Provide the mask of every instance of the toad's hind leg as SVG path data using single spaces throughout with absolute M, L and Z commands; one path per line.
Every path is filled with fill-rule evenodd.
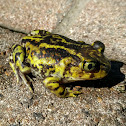
M 76 95 L 82 93 L 78 91 L 68 90 L 64 87 L 66 86 L 64 86 L 58 83 L 60 80 L 59 78 L 55 77 L 47 77 L 43 82 L 48 89 L 50 89 L 50 91 L 59 97 L 65 98 L 66 97 L 76 97 Z
M 33 88 L 32 88 L 30 83 L 28 81 L 27 77 L 26 77 L 28 73 L 32 72 L 31 71 L 31 68 L 26 64 L 25 63 L 25 58 L 26 56 L 25 51 L 23 47 L 19 45 L 13 45 L 12 49 L 12 53 L 10 57 L 10 61 L 9 63 L 16 76 L 17 80 L 17 82 L 19 82 L 19 78 L 21 78 L 25 84 L 29 86 L 30 91 L 33 92 Z

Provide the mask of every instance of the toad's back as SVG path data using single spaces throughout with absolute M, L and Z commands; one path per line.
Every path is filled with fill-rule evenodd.
M 29 59 L 30 57 L 30 61 L 37 58 L 37 60 L 44 58 L 48 59 L 46 60 L 52 60 L 52 63 L 58 63 L 60 60 L 66 57 L 71 57 L 79 63 L 80 62 L 86 58 L 86 59 L 90 58 L 90 57 L 89 53 L 95 51 L 95 53 L 100 53 L 90 45 L 85 43 L 86 42 L 80 41 L 75 41 L 64 36 L 56 34 L 53 34 L 49 32 L 45 31 L 37 31 L 40 32 L 36 35 L 35 36 L 33 32 L 32 35 L 26 36 L 22 39 L 22 43 L 25 44 L 26 49 L 28 57 Z M 51 61 L 50 62 L 46 62 L 46 64 L 51 64 Z M 55 58 L 55 62 L 54 61 Z M 35 62 L 34 60 L 33 62 Z

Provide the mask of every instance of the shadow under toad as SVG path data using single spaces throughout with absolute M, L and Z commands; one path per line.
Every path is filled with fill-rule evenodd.
M 116 85 L 125 79 L 125 75 L 122 73 L 121 73 L 120 69 L 124 64 L 123 62 L 115 61 L 111 61 L 111 69 L 107 76 L 101 79 L 97 80 L 93 80 L 79 81 L 71 83 L 70 82 L 70 87 L 72 84 L 72 88 L 74 86 L 89 87 L 100 88 L 106 87 L 110 88 Z

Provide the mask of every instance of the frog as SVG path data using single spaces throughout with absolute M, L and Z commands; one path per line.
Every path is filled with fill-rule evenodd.
M 11 52 L 10 59 L 9 63 L 17 79 L 18 84 L 20 79 L 20 77 L 24 84 L 28 85 L 30 91 L 34 93 L 34 89 L 31 85 L 30 78 L 31 80 L 30 74 L 31 74 L 38 79 L 41 79 L 45 87 L 49 89 L 52 93 L 61 98 L 71 97 L 75 97 L 80 94 L 83 93 L 78 90 L 74 90 L 67 88 L 66 88 L 65 84 L 78 81 L 93 80 L 95 80 L 103 78 L 108 74 L 111 67 L 111 64 L 109 60 L 104 55 L 105 45 L 100 41 L 95 41 L 92 45 L 88 44 L 83 41 L 76 41 L 62 35 L 52 33 L 45 30 L 36 30 L 32 31 L 27 35 L 22 38 L 21 44 L 14 44 L 11 49 Z

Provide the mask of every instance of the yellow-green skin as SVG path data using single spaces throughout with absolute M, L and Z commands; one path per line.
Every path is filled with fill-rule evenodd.
M 82 41 L 75 41 L 63 36 L 57 34 L 53 34 L 49 32 L 42 30 L 35 30 L 37 31 L 33 31 L 27 36 L 23 37 L 21 45 L 14 45 L 12 48 L 12 54 L 10 58 L 10 65 L 16 75 L 17 79 L 18 82 L 19 80 L 19 76 L 20 76 L 25 84 L 29 85 L 30 90 L 33 92 L 33 90 L 30 85 L 28 78 L 29 78 L 29 73 L 30 73 L 37 77 L 42 79 L 44 84 L 47 88 L 51 90 L 51 92 L 55 94 L 59 97 L 75 97 L 76 95 L 82 93 L 78 91 L 69 90 L 64 86 L 64 82 L 65 83 L 81 80 L 91 80 L 100 79 L 104 77 L 108 74 L 109 71 L 111 66 L 109 61 L 103 54 L 105 47 L 103 43 L 98 41 L 95 42 L 91 45 L 87 44 Z

